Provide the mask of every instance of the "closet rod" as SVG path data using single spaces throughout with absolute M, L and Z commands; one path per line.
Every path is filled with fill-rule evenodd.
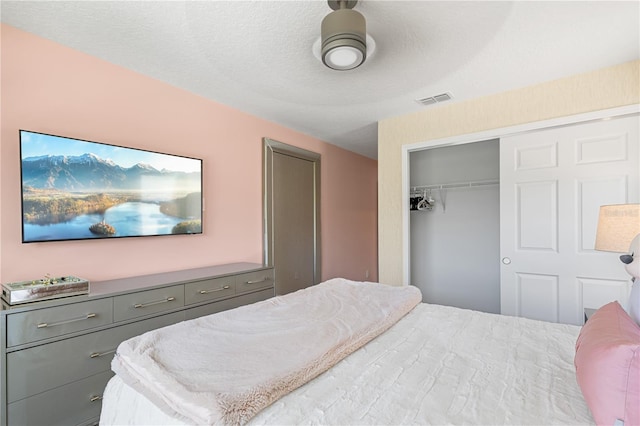
M 492 185 L 499 184 L 499 179 L 489 180 L 475 181 L 465 182 L 451 183 L 431 185 L 416 186 L 412 186 L 411 189 L 413 191 L 433 189 L 445 189 L 460 188 L 475 187 Z

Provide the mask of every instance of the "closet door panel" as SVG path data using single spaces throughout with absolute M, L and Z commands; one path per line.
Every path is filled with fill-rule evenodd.
M 586 179 L 580 179 L 576 181 L 577 186 L 577 193 L 579 208 L 582 214 L 578 219 L 578 243 L 579 249 L 583 252 L 590 252 L 594 251 L 596 232 L 600 205 L 616 204 L 626 199 L 626 195 L 629 189 L 628 180 L 628 176 L 619 176 L 617 177 L 605 177 Z
M 614 129 L 613 133 L 595 137 L 582 138 L 576 140 L 576 159 L 578 164 L 586 164 L 605 163 L 617 161 L 627 161 L 629 158 L 629 135 L 625 130 L 616 133 Z
M 639 138 L 640 118 L 635 116 L 580 124 L 502 138 L 500 142 L 500 168 L 501 190 L 500 194 L 501 236 L 501 312 L 508 315 L 523 316 L 555 322 L 583 324 L 585 308 L 597 308 L 612 300 L 626 301 L 630 288 L 630 280 L 618 258 L 619 254 L 595 251 L 594 246 L 599 207 L 606 204 L 640 203 L 640 159 Z M 523 280 L 531 275 L 553 277 L 557 284 L 549 285 L 550 281 Z
M 600 304 L 602 300 L 617 300 L 623 307 L 627 301 L 628 293 L 626 290 L 626 280 L 615 280 L 597 279 L 579 278 L 578 281 L 580 288 L 581 298 L 585 306 L 596 306 Z
M 518 310 L 522 316 L 534 319 L 543 320 L 553 319 L 555 323 L 558 321 L 559 301 L 559 277 L 557 276 L 538 274 L 517 274 Z
M 517 184 L 517 221 L 518 249 L 523 250 L 539 250 L 557 252 L 557 181 L 543 181 Z
M 538 145 L 535 138 L 533 138 L 533 142 L 525 145 L 514 150 L 515 154 L 515 170 L 521 171 L 528 170 L 533 170 L 547 168 L 552 168 L 557 166 L 557 145 L 554 143 L 543 144 Z

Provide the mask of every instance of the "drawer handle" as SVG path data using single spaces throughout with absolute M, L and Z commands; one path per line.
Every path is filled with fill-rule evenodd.
M 205 295 L 203 294 L 207 294 L 211 293 L 225 290 L 230 289 L 230 285 L 226 285 L 221 288 L 214 289 L 208 290 L 200 290 L 199 293 Z
M 260 280 L 246 281 L 246 284 L 255 284 L 267 281 L 271 280 L 270 279 L 269 277 L 266 277 Z
M 112 354 L 116 352 L 116 348 L 112 350 L 103 352 L 95 352 L 90 354 L 90 358 L 94 358 L 103 357 L 101 356 Z
M 99 401 L 103 399 L 102 396 L 98 395 L 95 395 L 90 397 L 90 402 L 94 402 Z
M 80 321 L 85 320 L 92 318 L 95 318 L 97 315 L 94 313 L 90 313 L 85 316 L 62 321 L 54 323 L 43 323 L 37 324 L 37 328 L 44 328 L 67 324 Z
M 175 300 L 175 297 L 168 297 L 168 298 L 150 302 L 144 303 L 139 303 L 134 305 L 134 308 L 138 309 L 139 308 L 144 308 L 146 307 L 164 303 L 170 302 Z

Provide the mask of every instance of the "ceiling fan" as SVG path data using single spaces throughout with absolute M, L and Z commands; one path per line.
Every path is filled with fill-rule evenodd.
M 353 9 L 358 2 L 357 0 L 328 0 L 328 5 L 333 11 L 324 18 L 321 25 L 321 60 L 328 67 L 335 70 L 349 70 L 357 68 L 364 63 L 367 57 L 367 40 L 366 25 L 366 21 L 363 15 Z

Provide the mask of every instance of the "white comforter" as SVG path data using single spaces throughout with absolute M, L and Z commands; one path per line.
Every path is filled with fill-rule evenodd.
M 249 424 L 294 425 L 306 424 L 339 425 L 477 424 L 482 425 L 511 424 L 515 425 L 594 424 L 576 382 L 573 362 L 575 341 L 579 332 L 579 327 L 483 313 L 436 305 L 420 304 L 390 329 L 315 379 L 281 398 L 263 410 L 251 420 Z M 115 376 L 109 383 L 104 396 L 101 424 L 184 425 L 183 421 L 166 414 Z
M 279 398 L 316 377 L 393 325 L 421 301 L 420 291 L 414 287 L 393 287 L 375 283 L 365 283 L 336 278 L 294 293 L 224 312 L 154 330 L 120 343 L 111 367 L 126 383 L 140 392 L 169 414 L 194 424 L 244 424 L 258 412 Z

